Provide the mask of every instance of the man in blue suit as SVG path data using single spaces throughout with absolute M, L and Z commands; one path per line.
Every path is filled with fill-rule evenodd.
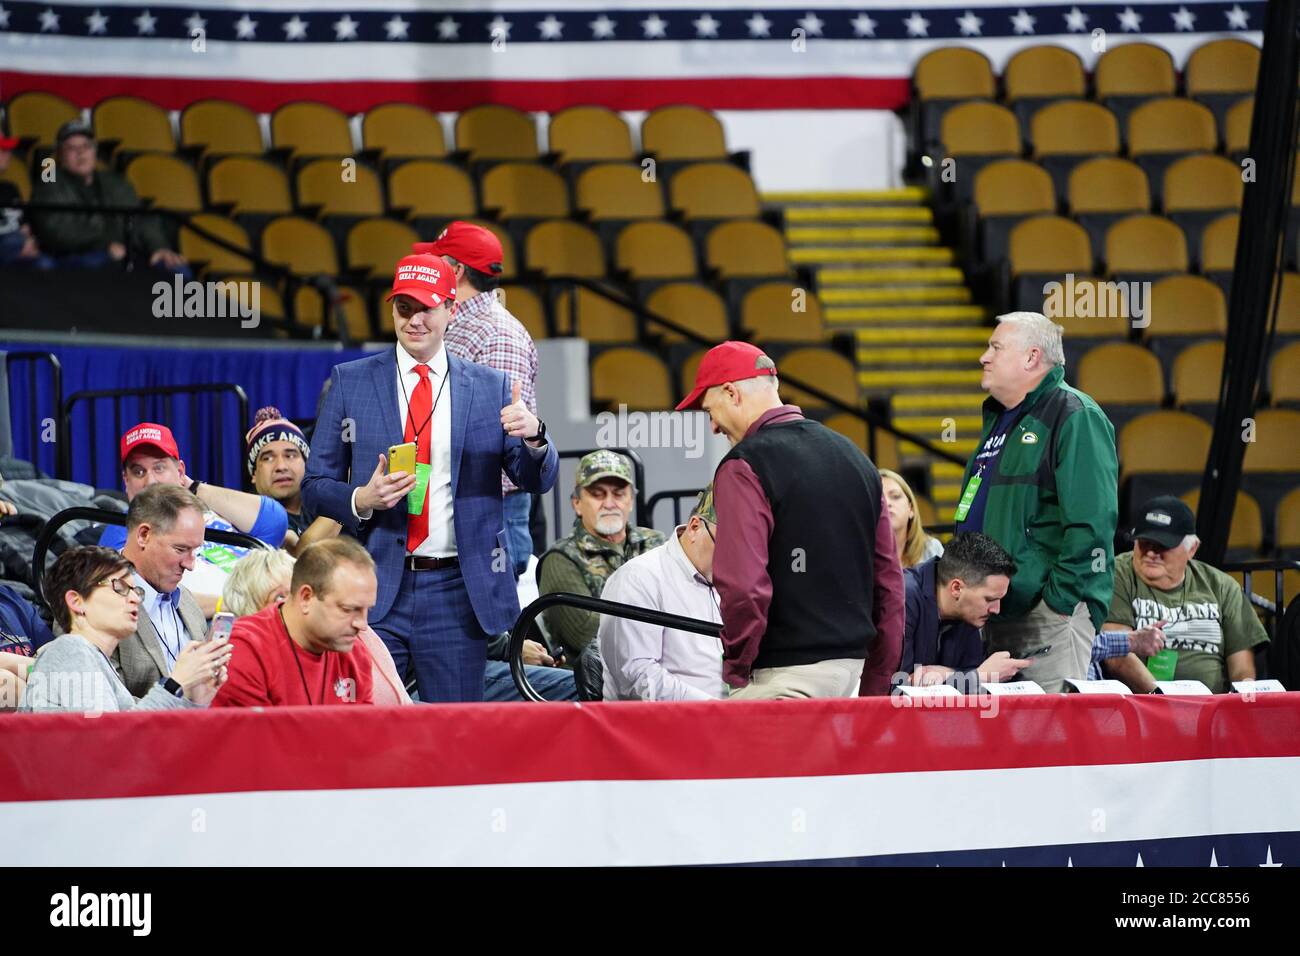
M 559 460 L 542 424 L 520 400 L 520 382 L 511 383 L 502 372 L 448 355 L 442 341 L 455 303 L 454 275 L 446 261 L 435 255 L 411 255 L 399 261 L 391 294 L 397 348 L 336 366 L 315 428 L 301 494 L 306 510 L 339 521 L 365 545 L 377 564 L 378 592 L 370 623 L 391 651 L 400 675 L 414 667 L 421 701 L 474 701 L 483 699 L 486 639 L 511 627 L 520 611 L 504 525 L 500 477 L 502 470 L 523 490 L 541 494 L 554 486 Z M 387 449 L 410 441 L 417 445 L 416 473 L 387 472 Z

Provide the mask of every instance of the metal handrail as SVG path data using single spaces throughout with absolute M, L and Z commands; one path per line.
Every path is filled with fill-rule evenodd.
M 703 489 L 681 489 L 660 491 L 650 497 L 646 504 L 648 522 L 647 526 L 653 527 L 654 513 L 656 507 L 664 500 L 669 500 L 673 501 L 674 526 L 681 524 L 682 502 L 691 498 L 697 498 Z
M 40 468 L 37 452 L 40 444 L 41 422 L 38 407 L 38 395 L 36 369 L 37 363 L 44 361 L 49 364 L 53 395 L 55 430 L 55 464 L 52 470 L 58 475 L 61 462 L 61 450 L 65 443 L 60 414 L 62 398 L 62 366 L 56 355 L 49 351 L 15 350 L 4 353 L 7 370 L 15 362 L 31 363 L 28 381 L 28 395 L 31 418 L 31 445 L 32 463 Z M 12 382 L 7 373 L 8 385 L 12 388 Z
M 33 591 L 38 599 L 46 608 L 51 607 L 43 594 L 44 564 L 46 555 L 58 529 L 73 520 L 88 520 L 104 524 L 126 525 L 127 513 L 89 507 L 75 507 L 58 512 L 48 519 L 35 544 L 32 565 Z M 204 540 L 220 544 L 226 544 L 249 549 L 273 550 L 269 544 L 246 533 L 235 531 L 227 531 L 204 527 Z
M 1300 571 L 1300 560 L 1278 559 L 1258 559 L 1223 563 L 1217 567 L 1226 574 L 1235 571 L 1243 573 L 1243 588 L 1250 603 L 1269 614 L 1268 631 L 1271 640 L 1275 640 L 1277 635 L 1276 631 L 1285 608 L 1284 572 L 1290 570 Z M 1274 576 L 1274 600 L 1270 601 L 1261 595 L 1255 593 L 1252 588 L 1252 574 L 1257 573 L 1267 573 L 1272 572 Z
M 524 608 L 511 631 L 508 652 L 508 660 L 512 677 L 520 695 L 525 701 L 546 702 L 544 698 L 534 689 L 528 680 L 522 655 L 524 644 L 531 627 L 540 613 L 551 606 L 567 606 L 635 621 L 689 632 L 715 638 L 721 637 L 722 625 L 669 613 L 566 592 L 556 592 L 541 596 Z

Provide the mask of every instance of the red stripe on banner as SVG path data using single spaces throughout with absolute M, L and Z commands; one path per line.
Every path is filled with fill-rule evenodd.
M 0 802 L 273 790 L 427 787 L 574 780 L 734 779 L 1158 762 L 1200 759 L 1300 756 L 1300 693 L 1278 693 L 1249 701 L 1236 696 L 1180 699 L 1086 695 L 997 698 L 998 710 L 980 710 L 976 698 L 964 699 L 965 709 L 896 705 L 889 699 L 688 703 L 420 705 L 393 709 L 347 707 L 100 715 L 14 715 L 3 718 L 0 752 Z
M 908 77 L 782 77 L 668 78 L 545 80 L 363 81 L 294 83 L 200 78 L 34 74 L 0 70 L 0 98 L 7 99 L 21 92 L 37 90 L 58 94 L 85 108 L 111 96 L 136 95 L 167 109 L 180 109 L 200 99 L 216 98 L 234 101 L 258 112 L 271 112 L 288 102 L 306 100 L 324 102 L 353 114 L 390 101 L 411 103 L 439 111 L 457 111 L 485 103 L 504 104 L 528 111 L 553 112 L 576 105 L 600 105 L 616 110 L 647 110 L 669 105 L 691 104 L 710 109 L 899 109 L 910 99 Z

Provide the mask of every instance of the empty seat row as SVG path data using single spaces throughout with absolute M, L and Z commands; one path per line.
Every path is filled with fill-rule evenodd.
M 1162 363 L 1153 352 L 1141 346 L 1125 342 L 1111 342 L 1091 348 L 1080 359 L 1077 375 L 1078 386 L 1105 408 L 1113 406 L 1162 406 L 1167 392 Z M 1183 349 L 1174 360 L 1168 389 L 1176 406 L 1210 406 L 1218 402 L 1224 356 L 1224 344 L 1219 341 L 1204 341 Z M 1289 407 L 1300 404 L 1300 342 L 1292 342 L 1274 353 L 1268 362 L 1267 381 L 1272 405 Z

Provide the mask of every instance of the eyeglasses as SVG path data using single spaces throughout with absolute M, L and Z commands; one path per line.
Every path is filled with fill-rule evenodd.
M 107 585 L 111 587 L 114 592 L 121 596 L 126 597 L 133 592 L 137 598 L 143 600 L 145 595 L 145 591 L 143 587 L 136 585 L 130 585 L 126 583 L 126 579 L 120 577 L 99 582 L 96 587 Z

